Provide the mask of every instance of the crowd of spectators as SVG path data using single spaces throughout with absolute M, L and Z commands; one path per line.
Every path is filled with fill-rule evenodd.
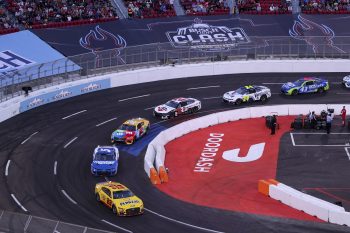
M 239 13 L 258 14 L 282 14 L 291 13 L 292 11 L 292 5 L 291 0 L 238 0 L 237 4 L 238 6 Z
M 180 0 L 181 4 L 184 8 L 186 14 L 189 15 L 210 15 L 218 13 L 221 14 L 228 14 L 229 12 L 229 7 L 228 0 Z
M 131 18 L 145 18 L 158 17 L 175 16 L 176 14 L 173 6 L 174 0 L 138 0 L 134 1 L 126 1 L 126 5 L 128 9 L 128 17 Z
M 6 0 L 0 0 L 0 30 L 4 30 L 9 29 L 16 28 L 17 26 L 16 22 L 13 21 L 9 15 L 6 9 L 7 4 L 8 3 L 4 1 Z
M 7 0 L 9 5 L 8 10 L 14 14 L 19 23 L 27 27 L 38 24 L 46 24 L 52 22 L 68 22 L 76 20 L 91 19 L 107 18 L 112 17 L 117 17 L 114 9 L 109 1 L 99 0 L 36 0 L 32 1 L 28 0 Z
M 325 14 L 339 13 L 346 14 L 350 13 L 350 7 L 349 0 L 301 0 L 300 2 L 300 6 L 302 10 L 303 13 L 327 13 Z

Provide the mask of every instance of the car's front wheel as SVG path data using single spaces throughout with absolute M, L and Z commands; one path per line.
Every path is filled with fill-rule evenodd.
M 317 91 L 317 93 L 323 93 L 324 92 L 324 88 L 318 88 Z
M 291 95 L 295 96 L 299 93 L 298 92 L 295 88 L 291 93 Z
M 115 214 L 117 214 L 117 209 L 115 205 L 113 205 L 112 208 L 112 212 Z
M 237 99 L 235 102 L 236 105 L 240 105 L 242 102 L 242 100 L 241 99 Z
M 267 96 L 266 95 L 262 95 L 260 98 L 260 100 L 263 104 L 264 103 L 267 101 Z

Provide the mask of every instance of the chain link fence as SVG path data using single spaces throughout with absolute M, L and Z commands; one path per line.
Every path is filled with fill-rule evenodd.
M 84 226 L 72 224 L 55 220 L 48 219 L 39 217 L 6 211 L 0 211 L 0 232 L 3 233 L 7 232 L 16 233 L 20 233 L 18 232 L 25 233 L 113 233 L 108 231 L 91 228 Z
M 302 37 L 295 39 L 288 37 L 250 37 L 249 43 L 237 44 L 227 43 L 223 42 L 219 44 L 211 43 L 207 44 L 196 41 L 189 43 L 179 43 L 175 45 L 170 43 L 160 43 L 127 47 L 123 49 L 114 49 L 92 53 L 88 53 L 70 57 L 57 61 L 53 61 L 49 63 L 36 65 L 25 69 L 8 72 L 0 76 L 0 100 L 1 102 L 23 94 L 22 87 L 29 86 L 34 90 L 38 90 L 44 88 L 79 79 L 86 79 L 95 76 L 115 72 L 119 72 L 151 67 L 194 63 L 242 60 L 283 59 L 349 59 L 350 43 L 350 37 L 338 37 L 334 38 L 324 37 Z

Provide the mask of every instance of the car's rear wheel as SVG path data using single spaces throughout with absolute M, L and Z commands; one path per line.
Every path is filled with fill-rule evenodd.
M 262 95 L 260 98 L 260 100 L 263 104 L 264 103 L 267 101 L 267 96 L 266 95 Z
M 117 209 L 114 204 L 112 207 L 112 212 L 115 214 L 117 214 Z
M 240 105 L 242 102 L 242 100 L 241 99 L 237 99 L 235 102 L 236 105 Z
M 98 193 L 96 195 L 96 201 L 99 202 L 100 202 L 100 197 Z
M 298 94 L 298 91 L 295 89 L 294 89 L 291 94 L 292 95 L 294 96 Z
M 324 88 L 318 88 L 317 91 L 317 93 L 323 93 L 324 92 Z

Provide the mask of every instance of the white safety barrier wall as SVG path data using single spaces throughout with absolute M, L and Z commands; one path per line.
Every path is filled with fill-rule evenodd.
M 270 183 L 265 181 L 265 184 L 269 185 L 268 189 L 268 193 L 262 193 L 269 196 L 274 199 L 279 201 L 286 205 L 298 210 L 301 211 L 325 221 L 336 224 L 350 226 L 350 213 L 345 211 L 343 207 L 327 202 L 323 200 L 301 192 L 293 188 L 281 183 L 276 182 Z
M 223 123 L 242 119 L 263 117 L 268 115 L 275 114 L 279 116 L 296 115 L 302 114 L 304 115 L 314 111 L 318 113 L 323 110 L 334 109 L 334 114 L 339 115 L 343 105 L 349 110 L 350 104 L 308 104 L 302 105 L 298 105 L 281 105 L 254 107 L 245 108 L 221 112 L 208 115 L 194 119 L 181 123 L 161 132 L 154 139 L 149 145 L 144 160 L 146 173 L 150 176 L 150 170 L 156 170 L 160 176 L 165 176 L 160 169 L 165 167 L 165 162 L 166 156 L 165 145 L 172 140 L 199 129 Z M 283 184 L 279 184 L 276 186 L 270 185 L 269 196 L 287 205 L 323 220 L 338 224 L 350 226 L 349 212 L 345 212 L 344 208 L 303 193 L 297 190 Z
M 110 74 L 82 80 L 62 84 L 32 92 L 28 97 L 20 96 L 4 102 L 0 104 L 0 122 L 1 122 L 20 113 L 20 104 L 31 98 L 46 94 L 57 92 L 59 90 L 63 90 L 84 84 L 88 84 L 95 81 L 110 80 L 109 88 L 117 87 L 155 81 L 181 78 L 185 78 L 197 76 L 208 76 L 228 74 L 253 73 L 278 73 L 282 72 L 287 73 L 325 72 L 350 72 L 349 61 L 341 59 L 323 60 L 306 59 L 304 60 L 269 60 L 216 62 L 169 66 L 164 66 Z M 38 99 L 33 101 L 38 103 Z M 66 99 L 66 96 L 61 99 Z

